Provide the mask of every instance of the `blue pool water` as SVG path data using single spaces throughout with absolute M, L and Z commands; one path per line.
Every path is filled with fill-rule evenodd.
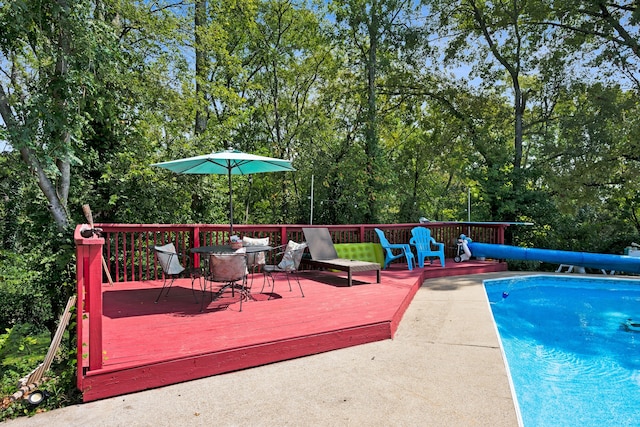
M 507 363 L 522 424 L 526 427 L 560 426 L 640 426 L 640 280 L 554 276 L 529 276 L 505 279 L 488 280 L 484 283 Z

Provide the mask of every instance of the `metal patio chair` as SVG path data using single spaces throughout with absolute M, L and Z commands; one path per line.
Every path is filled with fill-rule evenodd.
M 297 243 L 290 240 L 288 244 L 273 249 L 277 251 L 276 256 L 276 260 L 277 264 L 266 264 L 262 267 L 266 277 L 271 280 L 272 288 L 272 292 L 275 292 L 275 275 L 280 274 L 285 274 L 289 285 L 289 290 L 292 291 L 290 276 L 293 275 L 300 289 L 302 297 L 304 297 L 304 293 L 298 277 L 298 271 L 304 251 L 307 247 L 307 243 Z M 261 292 L 264 290 L 264 284 Z
M 211 301 L 220 298 L 226 289 L 231 288 L 232 292 L 232 296 L 235 296 L 235 291 L 238 290 L 240 294 L 240 306 L 239 311 L 242 311 L 242 302 L 244 298 L 251 299 L 250 290 L 247 287 L 247 259 L 245 250 L 241 250 L 230 253 L 213 253 L 209 255 L 209 261 L 208 272 L 205 279 L 205 290 L 206 288 L 206 281 L 221 283 L 225 284 L 215 293 L 215 299 L 213 291 L 211 294 Z M 204 295 L 201 306 L 201 312 L 204 308 Z
M 194 283 L 197 278 L 201 289 L 202 289 L 201 277 L 202 278 L 201 270 L 189 267 L 184 267 L 180 262 L 180 254 L 178 254 L 173 243 L 169 243 L 161 246 L 150 246 L 155 253 L 163 272 L 163 286 L 155 301 L 156 304 L 166 289 L 166 296 L 168 296 L 170 289 L 177 277 L 186 276 L 191 278 L 192 292 L 196 303 L 198 302 L 195 294 Z M 186 261 L 191 262 L 188 256 Z

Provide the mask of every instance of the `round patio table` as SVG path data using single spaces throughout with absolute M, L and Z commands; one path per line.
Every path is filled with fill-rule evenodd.
M 198 256 L 201 254 L 207 255 L 220 254 L 225 254 L 227 255 L 236 253 L 236 251 L 241 248 L 235 249 L 230 245 L 215 245 L 211 246 L 205 246 L 193 248 L 190 251 Z M 274 248 L 268 245 L 250 245 L 248 246 L 243 246 L 246 255 L 270 251 Z M 232 287 L 232 291 L 235 287 L 233 283 L 229 283 L 218 290 L 216 298 L 212 297 L 212 301 L 220 297 L 226 288 Z M 248 299 L 254 299 L 247 290 L 244 285 L 240 287 L 240 292 Z M 203 304 L 204 302 L 204 295 L 207 285 L 206 286 L 207 278 L 210 277 L 211 270 L 204 274 L 205 280 L 205 285 L 203 289 Z M 212 266 L 206 261 L 204 270 L 207 271 Z M 240 304 L 242 304 L 242 295 L 241 297 Z M 253 274 L 251 279 L 253 282 Z M 197 264 L 199 266 L 199 259 Z M 201 312 L 203 308 L 201 305 Z

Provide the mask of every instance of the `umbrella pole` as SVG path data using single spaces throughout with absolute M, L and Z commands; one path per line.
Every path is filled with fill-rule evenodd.
M 231 168 L 229 166 L 228 171 L 229 195 L 229 210 L 230 214 L 229 218 L 230 226 L 230 232 L 229 236 L 230 238 L 233 234 L 233 212 L 232 191 L 231 172 Z

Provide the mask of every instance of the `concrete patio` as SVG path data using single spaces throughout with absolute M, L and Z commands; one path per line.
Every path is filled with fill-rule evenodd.
M 178 426 L 182 425 L 255 426 L 311 425 L 318 426 L 518 426 L 518 421 L 500 348 L 481 280 L 515 275 L 507 272 L 430 279 L 423 284 L 404 315 L 394 339 L 367 344 L 150 390 L 69 407 L 3 423 L 7 426 Z

